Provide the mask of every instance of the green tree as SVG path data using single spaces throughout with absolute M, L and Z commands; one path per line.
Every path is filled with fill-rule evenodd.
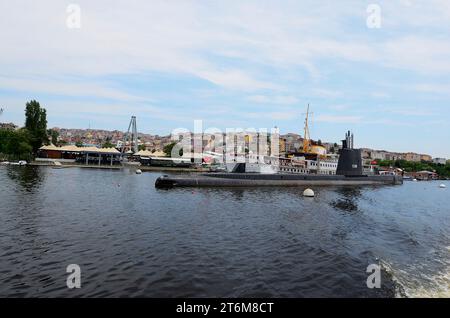
M 104 144 L 103 142 L 102 148 L 113 148 L 116 146 L 114 145 L 109 141 L 107 140 Z
M 47 132 L 48 137 L 50 140 L 52 144 L 56 146 L 58 143 L 59 132 L 53 129 L 48 129 Z
M 164 146 L 163 151 L 166 155 L 166 156 L 171 157 L 172 152 L 173 148 L 177 143 L 175 142 L 171 142 L 173 143 L 167 144 L 168 145 Z M 182 156 L 183 154 L 183 149 L 180 149 L 179 151 L 179 155 Z
M 46 110 L 40 106 L 39 102 L 33 100 L 26 103 L 25 116 L 26 116 L 25 123 L 25 129 L 29 132 L 30 140 L 30 146 L 31 144 L 33 154 L 36 154 L 38 149 L 42 146 L 42 144 L 48 142 L 47 127 Z
M 146 146 L 142 144 L 140 145 L 138 145 L 138 151 L 145 150 L 146 150 Z
M 83 143 L 80 139 L 79 141 L 76 141 L 75 146 L 79 147 L 83 147 Z
M 10 159 L 21 160 L 30 160 L 32 152 L 32 147 L 30 144 L 30 136 L 29 132 L 25 129 L 20 129 L 16 131 L 7 131 L 6 134 L 1 134 L 0 140 L 2 145 L 0 151 L 1 152 L 9 155 Z

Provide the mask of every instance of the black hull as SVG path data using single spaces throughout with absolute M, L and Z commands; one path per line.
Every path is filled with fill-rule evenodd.
M 313 185 L 321 186 L 334 185 L 366 185 L 387 184 L 394 185 L 403 183 L 403 176 L 382 176 L 378 175 L 370 176 L 354 176 L 332 175 L 306 175 L 284 174 L 264 174 L 242 173 L 210 173 L 205 174 L 182 176 L 163 176 L 158 178 L 155 183 L 156 188 L 179 187 L 241 187 L 264 186 L 290 186 Z

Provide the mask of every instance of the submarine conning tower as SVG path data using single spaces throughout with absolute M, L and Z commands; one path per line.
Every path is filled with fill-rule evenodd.
M 342 150 L 341 148 L 336 173 L 337 175 L 354 176 L 363 176 L 363 171 L 362 162 L 361 149 L 354 149 L 354 135 L 349 131 L 345 134 L 345 138 L 342 142 Z

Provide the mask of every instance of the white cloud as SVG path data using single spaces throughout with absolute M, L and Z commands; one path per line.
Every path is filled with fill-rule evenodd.
M 243 72 L 239 70 L 228 70 L 226 71 L 203 71 L 197 72 L 198 76 L 211 82 L 219 86 L 226 88 L 247 91 L 252 91 L 262 89 L 280 90 L 279 85 L 268 82 L 257 80 L 251 77 Z
M 450 70 L 450 43 L 447 38 L 433 38 L 421 36 L 408 36 L 388 41 L 382 45 L 380 53 L 381 54 L 383 63 L 391 67 L 404 69 L 426 74 L 447 74 Z
M 304 69 L 314 81 L 319 81 L 327 70 L 320 61 L 334 59 L 341 61 L 365 62 L 428 73 L 448 72 L 450 68 L 450 45 L 446 39 L 435 36 L 397 36 L 373 41 L 368 30 L 363 35 L 348 34 L 344 23 L 345 19 L 361 19 L 361 28 L 365 28 L 365 7 L 356 0 L 338 7 L 316 2 L 288 2 L 284 3 L 252 1 L 228 1 L 209 3 L 197 1 L 134 1 L 120 2 L 79 0 L 82 16 L 82 28 L 78 30 L 67 30 L 65 23 L 66 15 L 65 4 L 58 1 L 22 1 L 0 4 L 0 12 L 4 13 L 0 21 L 0 42 L 2 46 L 0 53 L 0 68 L 7 74 L 22 75 L 95 75 L 126 74 L 150 71 L 157 71 L 187 74 L 201 78 L 227 89 L 247 91 L 281 89 L 275 79 L 267 80 L 264 67 L 273 67 L 287 73 L 291 73 L 294 66 Z M 408 18 L 418 16 L 443 21 L 450 13 L 448 2 L 434 0 L 433 5 L 412 3 L 409 7 L 401 4 L 382 3 L 382 11 L 397 29 L 402 27 L 399 21 L 403 21 L 406 26 L 416 23 L 414 19 L 408 23 Z M 210 59 L 211 55 L 237 58 L 245 62 L 258 64 L 257 68 L 244 65 L 239 69 L 219 59 Z
M 108 87 L 97 82 L 87 82 L 70 79 L 56 79 L 52 80 L 36 78 L 17 78 L 0 76 L 0 85 L 2 89 L 26 92 L 37 94 L 50 94 L 70 96 L 81 97 L 95 97 L 123 101 L 150 101 L 150 98 L 146 98 L 129 94 L 114 88 Z
M 316 88 L 311 90 L 311 93 L 315 96 L 326 98 L 336 98 L 342 96 L 342 92 L 335 90 L 326 89 L 320 88 Z
M 430 93 L 437 94 L 442 94 L 449 95 L 450 93 L 450 84 L 439 84 L 429 83 L 425 83 L 423 84 L 418 84 L 414 86 L 415 89 L 420 92 Z
M 336 105 L 332 105 L 328 106 L 329 109 L 336 110 L 340 111 L 349 109 L 350 107 L 351 109 L 351 106 L 344 104 L 338 104 Z
M 299 99 L 293 96 L 281 95 L 272 96 L 264 95 L 252 95 L 245 98 L 249 101 L 257 103 L 266 104 L 277 104 L 286 105 L 297 104 L 299 101 Z
M 349 123 L 353 124 L 357 123 L 361 123 L 363 118 L 360 116 L 351 116 L 331 115 L 320 115 L 315 118 L 315 121 L 319 122 L 334 123 Z

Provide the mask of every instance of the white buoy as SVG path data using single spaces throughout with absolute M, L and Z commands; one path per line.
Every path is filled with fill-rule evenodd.
M 303 196 L 308 197 L 314 197 L 314 195 L 315 195 L 313 190 L 309 188 L 307 189 L 305 189 L 303 193 Z
M 136 174 L 142 174 L 142 171 L 139 169 L 137 169 L 136 172 Z
M 414 178 L 412 181 L 417 182 L 418 180 Z
M 446 185 L 444 184 L 440 184 L 440 186 L 438 187 L 442 188 L 446 188 Z

